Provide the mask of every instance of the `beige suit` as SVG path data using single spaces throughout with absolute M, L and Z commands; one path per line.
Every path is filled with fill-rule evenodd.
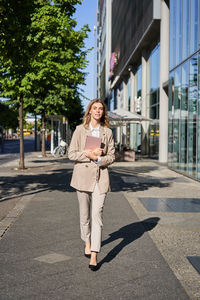
M 86 129 L 83 125 L 78 125 L 73 135 L 69 149 L 68 156 L 70 160 L 74 160 L 75 162 L 71 183 L 71 186 L 78 190 L 83 191 L 93 192 L 96 182 L 98 182 L 100 193 L 105 193 L 109 191 L 109 183 L 108 166 L 113 162 L 115 158 L 114 153 L 115 151 L 113 138 L 111 129 L 104 127 L 100 127 L 100 137 L 104 145 L 103 150 L 103 154 L 101 157 L 101 162 L 99 165 L 87 158 L 84 153 L 84 150 L 86 138 L 87 135 L 91 135 L 90 129 Z
M 101 162 L 98 164 L 92 161 L 85 156 L 84 151 L 86 136 L 91 134 L 90 128 L 86 128 L 82 125 L 77 126 L 72 138 L 69 149 L 68 156 L 70 160 L 74 160 L 75 162 L 71 183 L 71 186 L 76 189 L 79 202 L 80 218 L 81 238 L 86 242 L 91 241 L 91 251 L 99 252 L 101 245 L 102 219 L 103 208 L 106 195 L 110 188 L 108 170 L 107 166 L 113 162 L 115 157 L 114 154 L 115 150 L 114 147 L 114 143 L 111 129 L 104 127 L 100 127 L 100 137 L 102 142 L 103 154 L 101 157 Z M 90 220 L 92 215 L 92 223 Z

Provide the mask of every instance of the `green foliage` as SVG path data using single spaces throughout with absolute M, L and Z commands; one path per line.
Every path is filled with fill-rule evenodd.
M 70 126 L 71 129 L 74 130 L 76 126 L 82 123 L 83 113 L 83 108 L 81 102 L 81 101 L 78 95 L 76 96 L 75 96 L 73 101 L 67 101 L 66 104 L 67 104 L 66 109 L 66 113 L 63 112 L 63 113 L 68 119 Z
M 87 35 L 88 28 L 86 25 L 82 30 L 76 31 L 74 29 L 76 22 L 70 17 L 74 11 L 73 5 L 81 1 L 54 1 L 50 4 L 47 2 L 36 9 L 32 19 L 30 34 L 27 38 L 29 43 L 35 47 L 36 53 L 31 62 L 31 71 L 27 73 L 23 80 L 24 90 L 26 97 L 25 106 L 29 111 L 31 110 L 38 114 L 43 112 L 47 115 L 66 113 L 67 111 L 68 102 L 74 101 L 74 95 L 76 92 L 78 84 L 84 84 L 84 74 L 82 70 L 86 67 L 86 52 L 82 51 L 84 44 L 84 39 Z M 71 10 L 68 9 L 71 4 Z
M 86 58 L 87 51 L 83 51 L 84 44 L 84 40 L 87 36 L 88 26 L 84 26 L 81 30 L 75 32 L 76 21 L 72 18 L 76 4 L 81 4 L 82 0 L 56 0 L 52 1 L 48 0 L 0 0 L 0 95 L 6 97 L 10 97 L 13 103 L 18 103 L 20 95 L 24 95 L 24 107 L 27 112 L 33 112 L 37 114 L 44 113 L 47 115 L 58 114 L 70 115 L 70 109 L 79 104 L 81 113 L 81 101 L 77 99 L 77 86 L 84 83 L 85 75 L 83 71 L 87 63 Z
M 0 0 L 0 67 L 0 88 L 1 96 L 10 97 L 17 100 L 21 92 L 22 87 L 21 82 L 25 74 L 29 68 L 29 64 L 31 57 L 30 45 L 27 42 L 27 36 L 29 32 L 31 21 L 31 16 L 35 8 L 35 4 L 33 0 L 26 0 L 22 1 L 18 0 L 14 1 L 10 0 Z
M 7 104 L 0 102 L 0 125 L 2 126 L 6 129 L 16 129 L 18 126 L 18 113 L 15 109 L 8 106 Z

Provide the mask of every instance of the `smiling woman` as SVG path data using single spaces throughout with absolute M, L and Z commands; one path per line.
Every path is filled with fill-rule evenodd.
M 115 152 L 112 132 L 108 127 L 109 124 L 106 106 L 100 99 L 94 99 L 88 106 L 84 116 L 84 120 L 82 125 L 77 126 L 72 138 L 68 154 L 69 159 L 75 161 L 75 164 L 71 182 L 71 186 L 76 189 L 79 202 L 80 218 L 81 237 L 85 244 L 85 250 L 84 255 L 90 259 L 89 267 L 92 271 L 96 271 L 98 269 L 97 258 L 97 253 L 100 252 L 101 245 L 102 221 L 102 216 L 104 204 L 107 192 L 110 190 L 109 180 L 108 167 L 115 159 L 114 152 Z M 101 147 L 93 150 L 86 150 L 85 147 L 87 136 L 92 136 L 101 139 Z

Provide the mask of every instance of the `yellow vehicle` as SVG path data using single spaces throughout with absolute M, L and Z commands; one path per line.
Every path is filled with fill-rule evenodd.
M 24 136 L 25 135 L 31 135 L 32 133 L 32 131 L 28 129 L 23 129 Z M 18 130 L 18 135 L 20 135 L 20 130 Z

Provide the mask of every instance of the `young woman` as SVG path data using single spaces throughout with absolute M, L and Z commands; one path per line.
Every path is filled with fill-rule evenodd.
M 76 189 L 79 203 L 80 217 L 81 238 L 85 243 L 84 255 L 90 259 L 89 268 L 93 271 L 98 270 L 97 255 L 101 247 L 102 217 L 104 203 L 106 195 L 109 190 L 109 183 L 108 166 L 113 162 L 115 157 L 114 154 L 115 151 L 113 138 L 111 129 L 107 128 L 109 124 L 106 106 L 100 99 L 94 99 L 88 106 L 84 116 L 83 124 L 76 127 L 76 129 L 72 137 L 69 149 L 68 156 L 70 160 L 74 160 L 75 162 L 71 183 L 71 186 Z M 101 138 L 101 146 L 92 151 L 90 150 L 85 150 L 86 139 L 87 135 Z

